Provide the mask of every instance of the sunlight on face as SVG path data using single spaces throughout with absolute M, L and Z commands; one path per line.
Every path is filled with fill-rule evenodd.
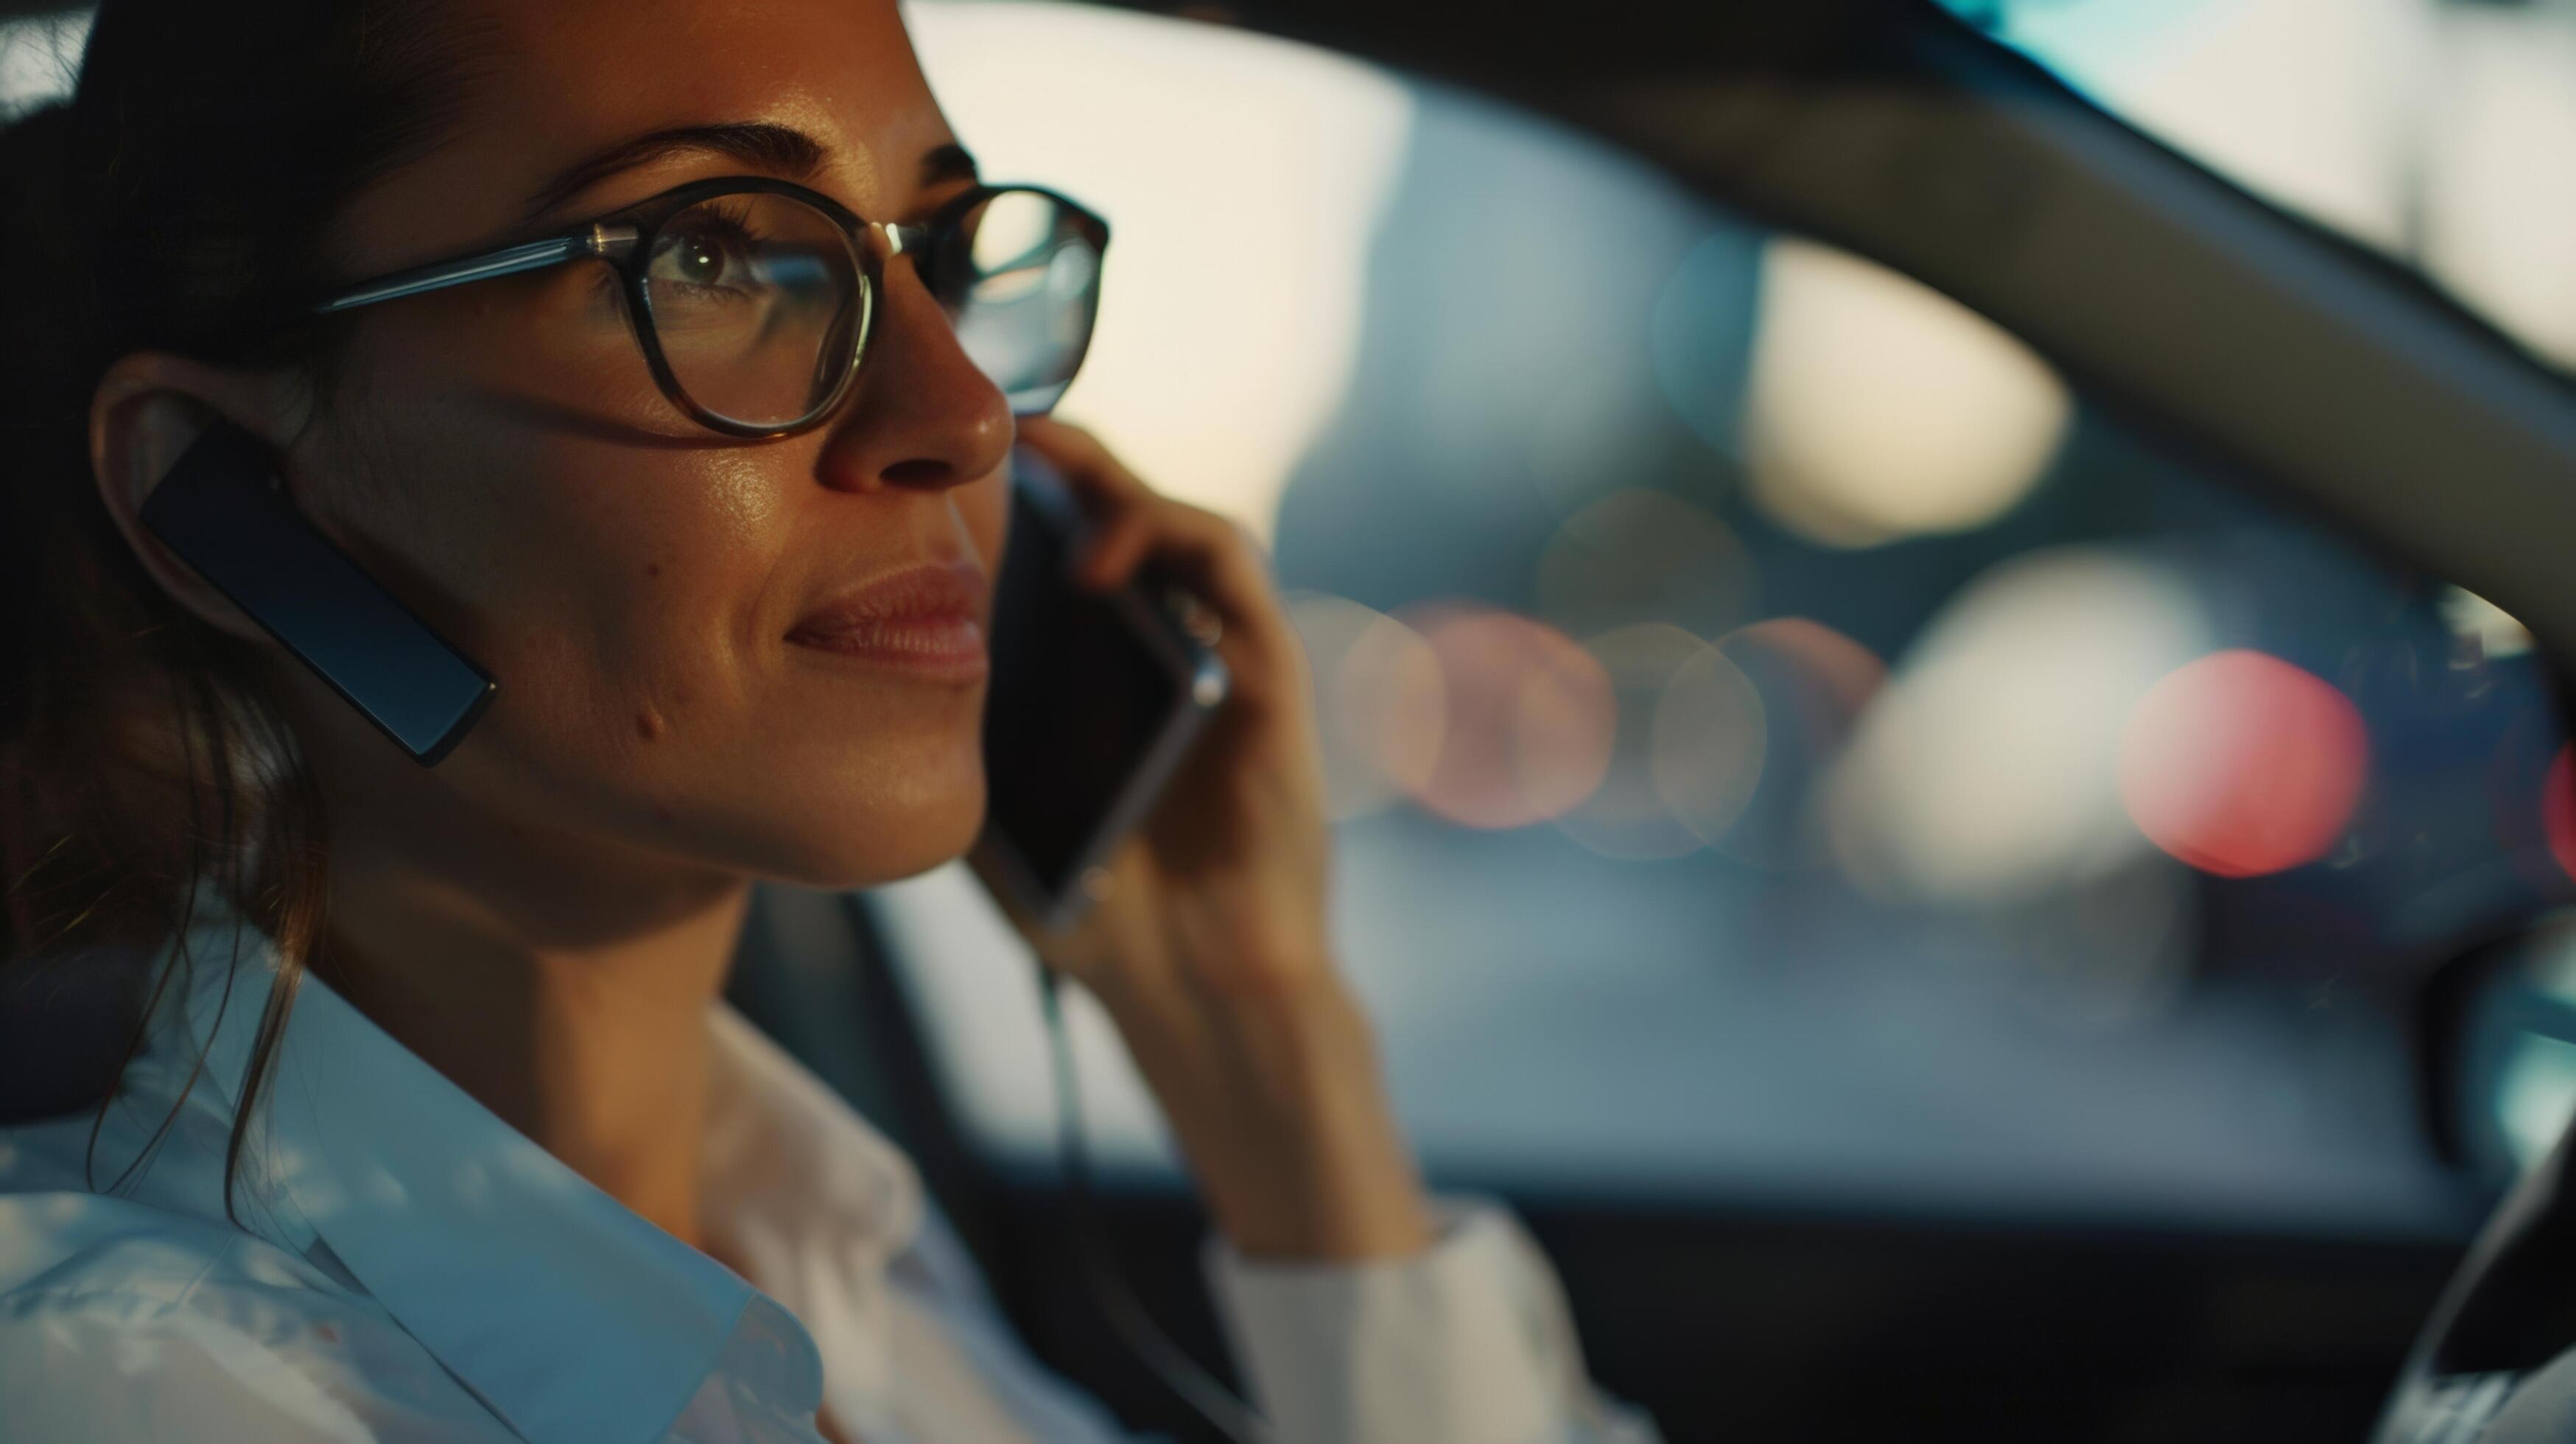
M 323 521 L 500 680 L 499 697 L 477 731 L 434 773 L 416 775 L 307 680 L 300 707 L 324 782 L 435 829 L 442 809 L 535 832 L 599 837 L 719 870 L 846 886 L 914 873 L 962 852 L 982 819 L 981 677 L 811 643 L 815 615 L 899 571 L 945 565 L 952 581 L 948 616 L 980 604 L 1003 531 L 1011 418 L 905 260 L 891 263 L 859 385 L 828 425 L 788 439 L 746 442 L 699 429 L 654 386 L 605 265 L 591 261 L 375 307 L 359 318 L 343 385 L 300 456 Z M 682 148 L 598 179 L 531 224 L 522 207 L 547 179 L 585 156 L 670 127 L 757 123 L 794 128 L 815 140 L 822 163 L 800 179 L 870 219 L 920 220 L 966 182 L 923 178 L 923 158 L 955 139 L 922 79 L 893 4 L 808 0 L 764 6 L 758 26 L 712 0 L 586 0 L 494 11 L 487 50 L 451 141 L 364 195 L 334 239 L 344 273 L 363 276 L 586 220 L 696 179 L 782 172 L 774 158 Z M 880 600 L 842 611 L 881 630 Z

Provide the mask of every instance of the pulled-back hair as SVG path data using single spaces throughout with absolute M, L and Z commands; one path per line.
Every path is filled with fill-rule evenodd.
M 208 627 L 154 584 L 109 515 L 91 474 L 90 401 L 110 364 L 136 350 L 166 351 L 222 365 L 305 368 L 317 387 L 328 387 L 334 331 L 297 320 L 322 283 L 327 233 L 351 200 L 375 180 L 429 150 L 451 127 L 468 74 L 471 30 L 431 0 L 106 0 L 95 12 L 69 96 L 28 110 L 0 129 L 0 261 L 12 278 L 0 287 L 0 886 L 0 977 L 34 964 L 153 952 L 175 940 L 170 963 L 135 988 L 125 1058 L 140 1044 L 166 990 L 190 987 L 186 933 L 200 904 L 221 904 L 272 939 L 283 962 L 267 998 L 226 1156 L 227 1209 L 254 1103 L 323 924 L 325 820 L 316 791 L 275 699 L 272 652 Z M 159 1133 L 109 1186 L 119 1188 L 159 1144 Z M 78 34 L 74 17 L 51 23 L 54 37 Z

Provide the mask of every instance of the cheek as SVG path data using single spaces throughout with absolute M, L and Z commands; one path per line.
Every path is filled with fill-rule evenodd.
M 455 576 L 474 627 L 497 654 L 542 647 L 549 680 L 607 691 L 620 682 L 646 680 L 665 663 L 695 668 L 741 649 L 749 619 L 783 547 L 775 488 L 737 468 L 660 468 L 622 454 L 605 466 L 596 458 L 541 448 L 536 455 L 494 458 L 482 474 L 496 484 L 444 497 L 442 522 L 425 527 Z
M 478 619 L 499 668 L 508 658 L 523 696 L 562 754 L 597 747 L 623 763 L 669 759 L 673 742 L 714 730 L 710 744 L 729 745 L 756 710 L 766 634 L 764 604 L 786 548 L 775 486 L 741 466 L 692 467 L 678 473 L 622 463 L 607 473 L 558 457 L 522 514 L 492 546 L 490 586 Z
M 366 559 L 402 575 L 434 623 L 500 680 L 501 693 L 474 736 L 440 774 L 480 809 L 526 824 L 615 836 L 741 871 L 829 885 L 857 885 L 914 873 L 961 853 L 980 823 L 984 796 L 980 746 L 982 692 L 871 678 L 817 663 L 784 640 L 813 582 L 821 533 L 800 508 L 785 448 L 658 450 L 579 443 L 461 420 L 386 439 L 383 496 L 395 504 L 353 518 L 362 533 L 400 539 L 399 554 Z M 1008 484 L 992 478 L 953 491 L 957 526 L 991 567 L 1005 542 Z M 896 528 L 891 514 L 885 527 L 848 529 L 853 546 Z
M 684 720 L 744 711 L 758 610 L 785 545 L 777 484 L 743 456 L 724 450 L 662 451 L 571 442 L 540 432 L 498 426 L 469 414 L 428 414 L 399 427 L 378 424 L 341 452 L 328 507 L 352 550 L 501 683 L 501 694 L 478 733 L 489 735 L 484 751 L 514 756 L 520 779 L 631 767 L 679 732 Z

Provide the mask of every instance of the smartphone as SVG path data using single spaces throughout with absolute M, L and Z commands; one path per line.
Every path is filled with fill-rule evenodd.
M 977 851 L 989 882 L 1041 928 L 1055 929 L 1075 921 L 1099 893 L 1110 853 L 1148 813 L 1208 718 L 1227 696 L 1231 679 L 1216 652 L 1187 629 L 1178 595 L 1147 578 L 1107 593 L 1080 590 L 1070 576 L 1082 520 L 1062 480 L 1044 459 L 1024 448 L 1014 452 L 1012 514 L 990 621 L 990 669 L 983 737 L 989 808 Z

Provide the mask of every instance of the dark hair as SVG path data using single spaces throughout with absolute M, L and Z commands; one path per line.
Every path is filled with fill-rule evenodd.
M 115 358 L 148 348 L 230 365 L 301 366 L 327 387 L 332 332 L 293 320 L 322 281 L 326 234 L 355 195 L 429 149 L 450 129 L 469 76 L 472 30 L 428 0 L 105 0 L 94 16 L 70 98 L 31 110 L 0 131 L 0 205 L 17 282 L 0 288 L 0 821 L 0 970 L 45 957 L 174 946 L 170 965 L 135 994 L 129 1061 L 177 974 L 183 997 L 195 965 L 183 945 L 200 899 L 217 901 L 272 938 L 284 962 L 265 1005 L 226 1156 L 227 1213 L 252 1110 L 324 922 L 323 818 L 317 794 L 274 699 L 271 654 L 204 625 L 154 584 L 108 515 L 92 480 L 87 417 L 97 384 Z M 120 1189 L 167 1135 L 168 1120 L 109 1188 Z

